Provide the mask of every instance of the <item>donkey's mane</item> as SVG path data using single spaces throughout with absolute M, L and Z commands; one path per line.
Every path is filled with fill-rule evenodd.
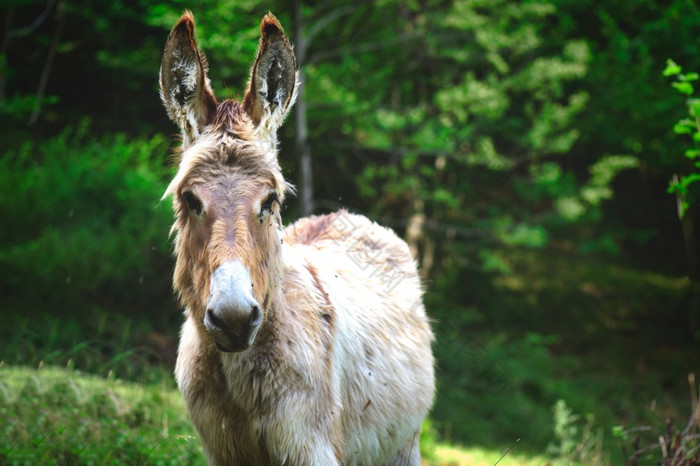
M 251 140 L 253 129 L 250 119 L 244 111 L 242 105 L 236 101 L 231 99 L 227 99 L 218 104 L 215 115 L 212 122 L 212 127 L 211 131 L 222 136 L 231 136 L 246 140 Z

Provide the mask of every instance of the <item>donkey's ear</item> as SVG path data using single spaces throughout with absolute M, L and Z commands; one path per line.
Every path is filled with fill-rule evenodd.
M 268 13 L 261 22 L 261 36 L 255 61 L 252 67 L 249 85 L 244 98 L 243 105 L 244 109 L 251 118 L 255 126 L 274 133 L 278 129 L 295 100 L 297 83 L 296 72 L 296 60 L 291 46 L 278 20 L 272 13 Z
M 195 36 L 195 27 L 194 18 L 191 12 L 186 11 L 171 31 L 169 38 L 166 44 L 160 70 L 160 94 L 170 119 L 181 127 L 184 148 L 190 146 L 215 115 L 217 102 L 212 90 L 207 76 L 208 66 L 205 57 L 198 47 Z

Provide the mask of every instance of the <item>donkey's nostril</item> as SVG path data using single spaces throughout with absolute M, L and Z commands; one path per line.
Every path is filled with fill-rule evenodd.
M 225 325 L 221 319 L 220 318 L 216 316 L 215 312 L 211 309 L 207 309 L 206 314 L 206 319 L 210 325 L 211 326 L 219 330 L 221 330 L 225 329 Z
M 252 327 L 257 326 L 260 322 L 262 318 L 262 315 L 260 309 L 256 304 L 252 308 L 251 313 L 250 326 Z

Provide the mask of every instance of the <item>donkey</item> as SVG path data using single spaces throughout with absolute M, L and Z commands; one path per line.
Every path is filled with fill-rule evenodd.
M 295 54 L 278 21 L 270 12 L 261 21 L 259 46 L 242 103 L 231 99 L 217 102 L 207 76 L 208 65 L 196 42 L 194 16 L 187 10 L 172 29 L 164 51 L 160 73 L 161 97 L 170 119 L 181 128 L 182 140 L 178 171 L 162 197 L 173 195 L 176 262 L 173 283 L 185 312 L 175 371 L 176 380 L 211 465 L 341 465 L 420 464 L 419 431 L 434 398 L 433 337 L 422 303 L 421 283 L 407 245 L 392 232 L 362 217 L 342 211 L 329 215 L 304 218 L 283 230 L 280 210 L 286 194 L 293 188 L 284 180 L 277 158 L 277 131 L 294 102 L 298 85 Z

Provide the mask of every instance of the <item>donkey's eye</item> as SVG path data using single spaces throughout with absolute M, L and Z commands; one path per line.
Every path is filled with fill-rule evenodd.
M 191 191 L 186 191 L 182 193 L 181 198 L 184 203 L 186 203 L 188 210 L 192 213 L 198 216 L 201 215 L 203 207 L 200 199 Z
M 261 216 L 271 213 L 274 204 L 279 202 L 278 196 L 276 192 L 271 192 L 261 206 L 260 215 Z

